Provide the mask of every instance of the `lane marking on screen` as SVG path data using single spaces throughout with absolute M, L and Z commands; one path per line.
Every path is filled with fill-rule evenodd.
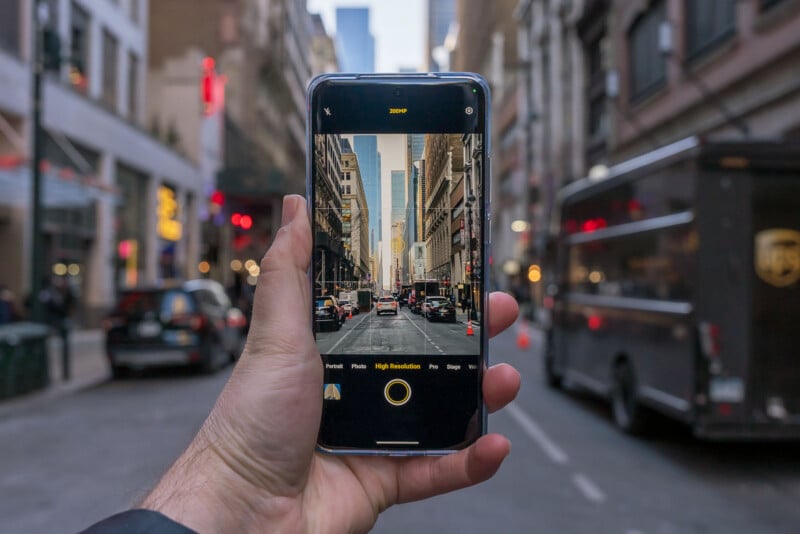
M 354 331 L 356 326 L 360 325 L 366 318 L 370 316 L 370 314 L 367 314 L 359 320 L 359 322 L 350 329 L 325 353 L 328 354 L 332 354 L 335 349 L 348 335 Z
M 419 331 L 420 331 L 426 340 L 430 344 L 441 353 L 444 354 L 445 352 L 429 337 L 427 333 L 418 326 L 406 312 L 402 313 L 410 323 Z

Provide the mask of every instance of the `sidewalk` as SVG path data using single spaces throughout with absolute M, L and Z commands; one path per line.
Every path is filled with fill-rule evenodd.
M 103 330 L 80 330 L 71 332 L 69 337 L 71 352 L 71 379 L 65 382 L 62 377 L 62 342 L 60 337 L 51 335 L 48 340 L 48 354 L 50 383 L 48 387 L 20 397 L 8 399 L 0 402 L 0 417 L 15 412 L 24 407 L 49 401 L 70 393 L 88 388 L 107 381 L 111 375 L 105 355 Z

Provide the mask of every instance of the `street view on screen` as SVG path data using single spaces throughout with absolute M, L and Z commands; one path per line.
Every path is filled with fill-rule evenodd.
M 314 181 L 314 323 L 318 348 L 322 354 L 363 355 L 413 354 L 418 355 L 476 355 L 480 353 L 480 318 L 482 311 L 481 258 L 481 194 L 483 183 L 483 136 L 476 134 L 331 134 L 314 136 Z

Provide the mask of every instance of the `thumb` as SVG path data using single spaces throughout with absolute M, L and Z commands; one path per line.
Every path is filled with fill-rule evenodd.
M 284 196 L 281 225 L 271 246 L 261 261 L 259 277 L 254 299 L 250 331 L 245 352 L 257 357 L 266 354 L 275 355 L 316 356 L 315 350 L 308 350 L 314 343 L 311 325 L 311 303 L 307 273 L 311 257 L 312 241 L 310 224 L 305 199 L 298 195 Z

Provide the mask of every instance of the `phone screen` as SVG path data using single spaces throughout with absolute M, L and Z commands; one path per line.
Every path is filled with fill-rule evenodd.
M 465 447 L 483 433 L 484 417 L 480 390 L 486 342 L 483 266 L 486 256 L 483 222 L 487 217 L 485 129 L 486 125 L 485 88 L 474 79 L 407 80 L 390 76 L 385 79 L 333 80 L 318 85 L 310 97 L 311 127 L 310 196 L 314 242 L 312 267 L 314 332 L 324 366 L 324 403 L 319 445 L 329 451 L 443 451 Z

